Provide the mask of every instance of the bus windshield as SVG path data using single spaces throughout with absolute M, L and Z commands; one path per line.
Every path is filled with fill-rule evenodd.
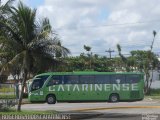
M 47 79 L 49 76 L 47 75 L 43 76 L 39 76 L 34 79 L 32 84 L 31 87 L 31 91 L 37 90 L 41 88 L 42 88 L 42 87 L 44 83 Z

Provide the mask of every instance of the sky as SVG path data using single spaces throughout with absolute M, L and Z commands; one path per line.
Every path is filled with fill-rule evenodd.
M 157 32 L 153 46 L 153 50 L 156 54 L 160 54 L 160 50 L 159 46 L 160 40 L 160 0 L 147 0 L 149 1 L 143 0 L 22 0 L 25 4 L 33 8 L 37 8 L 37 14 L 38 18 L 47 17 L 49 18 L 53 28 L 56 32 L 61 40 L 63 45 L 68 48 L 73 56 L 78 55 L 83 52 L 86 52 L 83 48 L 84 44 L 92 47 L 91 51 L 95 54 L 104 55 L 109 57 L 109 53 L 104 52 L 110 48 L 115 51 L 113 54 L 114 57 L 118 54 L 116 46 L 117 44 L 121 45 L 123 54 L 128 54 L 132 50 L 149 50 L 152 43 L 153 37 L 153 29 Z M 3 0 L 1 1 L 7 1 Z

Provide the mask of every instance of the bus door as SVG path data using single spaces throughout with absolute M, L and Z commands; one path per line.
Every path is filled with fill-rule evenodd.
M 34 101 L 43 100 L 44 96 L 43 86 L 45 82 L 49 76 L 47 75 L 43 76 L 40 76 L 34 79 L 32 83 L 30 88 L 29 97 L 31 100 L 32 101 Z

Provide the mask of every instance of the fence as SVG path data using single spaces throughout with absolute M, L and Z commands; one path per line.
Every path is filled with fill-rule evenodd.
M 16 99 L 16 91 L 15 84 L 0 84 L 0 99 Z
M 15 84 L 11 84 L 8 83 L 4 84 L 0 84 L 0 111 L 2 111 L 9 108 L 10 107 L 16 106 L 15 105 L 17 102 L 17 96 L 16 91 L 19 90 L 15 88 L 17 88 Z

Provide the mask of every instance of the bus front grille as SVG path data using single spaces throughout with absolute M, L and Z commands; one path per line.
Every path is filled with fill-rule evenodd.
M 130 98 L 135 99 L 140 97 L 140 92 L 138 91 L 131 91 L 130 96 Z

